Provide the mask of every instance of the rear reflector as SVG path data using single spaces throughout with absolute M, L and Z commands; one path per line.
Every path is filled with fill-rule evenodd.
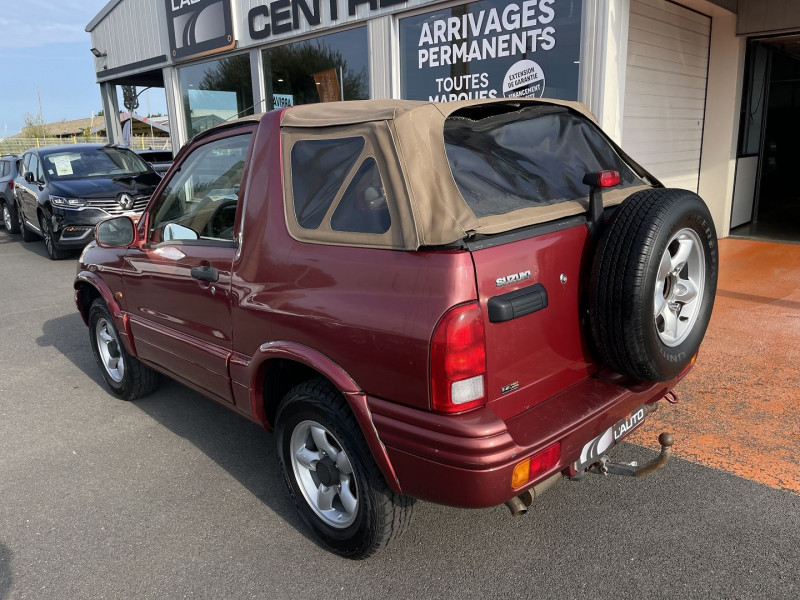
M 516 465 L 512 474 L 511 487 L 516 489 L 534 480 L 545 473 L 557 464 L 560 458 L 560 442 L 556 442 L 544 450 L 529 458 L 522 461 Z

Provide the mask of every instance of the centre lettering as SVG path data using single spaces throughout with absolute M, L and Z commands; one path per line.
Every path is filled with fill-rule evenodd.
M 291 32 L 305 25 L 313 27 L 320 26 L 322 19 L 322 9 L 326 8 L 331 22 L 339 21 L 339 0 L 274 0 L 249 10 L 247 19 L 250 36 L 253 40 L 261 40 L 266 39 L 273 35 L 278 35 Z M 349 18 L 355 16 L 360 5 L 368 5 L 370 12 L 407 2 L 407 0 L 347 0 L 347 10 Z M 199 0 L 172 0 L 174 8 L 176 4 L 185 5 Z

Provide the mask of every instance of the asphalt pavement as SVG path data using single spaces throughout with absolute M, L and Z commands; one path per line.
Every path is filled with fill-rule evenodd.
M 677 457 L 663 470 L 643 479 L 591 476 L 580 482 L 562 482 L 535 502 L 527 516 L 513 519 L 504 507 L 470 511 L 417 502 L 413 523 L 404 538 L 381 554 L 361 563 L 339 558 L 316 545 L 293 509 L 276 466 L 271 435 L 220 405 L 168 379 L 154 395 L 129 404 L 107 393 L 89 347 L 88 332 L 75 308 L 71 292 L 76 260 L 48 261 L 41 242 L 27 243 L 0 230 L 0 598 L 159 598 L 462 598 L 800 598 L 800 496 Z M 614 455 L 625 460 L 647 460 L 654 452 L 632 444 L 622 444 Z

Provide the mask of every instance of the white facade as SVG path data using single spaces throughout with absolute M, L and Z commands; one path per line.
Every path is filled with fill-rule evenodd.
M 710 206 L 720 238 L 729 234 L 737 166 L 737 145 L 746 38 L 737 34 L 736 2 L 725 0 L 583 0 L 577 99 L 589 106 L 606 132 L 666 185 L 698 191 Z M 302 11 L 295 20 L 290 9 L 272 21 L 269 12 L 285 6 L 262 0 L 231 0 L 232 27 L 237 47 L 222 54 L 176 62 L 172 61 L 165 4 L 145 0 L 112 0 L 86 29 L 92 33 L 92 46 L 107 54 L 95 60 L 99 83 L 124 83 L 124 78 L 156 69 L 162 73 L 172 125 L 174 148 L 184 144 L 189 134 L 180 78 L 182 68 L 221 57 L 243 54 L 249 56 L 255 111 L 264 110 L 271 83 L 266 80 L 263 49 L 366 25 L 370 98 L 402 98 L 402 51 L 399 38 L 401 19 L 438 9 L 459 7 L 464 1 L 420 0 L 378 0 L 354 2 L 355 15 L 349 15 L 350 0 L 337 0 L 334 13 L 329 0 L 319 1 L 319 24 L 312 24 Z M 747 11 L 754 11 L 752 1 L 738 2 Z M 264 33 L 276 24 L 285 31 Z M 539 0 L 544 5 L 567 0 Z M 315 7 L 313 0 L 306 0 L 305 6 Z M 111 94 L 104 89 L 104 95 L 111 103 Z M 107 114 L 114 114 L 114 106 L 107 107 Z M 530 0 L 528 8 L 538 3 Z

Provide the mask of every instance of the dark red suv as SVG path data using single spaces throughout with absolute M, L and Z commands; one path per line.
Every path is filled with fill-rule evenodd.
M 672 440 L 662 435 L 662 456 L 643 466 L 615 463 L 606 452 L 645 417 L 691 367 L 711 315 L 717 276 L 716 235 L 705 203 L 690 191 L 665 189 L 609 139 L 580 105 L 560 101 L 498 101 L 440 104 L 400 101 L 347 102 L 295 107 L 229 123 L 201 134 L 183 149 L 138 222 L 121 216 L 101 223 L 78 265 L 76 303 L 89 329 L 92 349 L 112 392 L 129 401 L 152 391 L 163 372 L 275 432 L 276 452 L 289 489 L 304 520 L 327 548 L 360 559 L 384 547 L 407 527 L 414 498 L 467 508 L 507 504 L 515 514 L 524 513 L 531 500 L 563 476 L 579 478 L 587 471 L 639 475 L 663 465 Z

